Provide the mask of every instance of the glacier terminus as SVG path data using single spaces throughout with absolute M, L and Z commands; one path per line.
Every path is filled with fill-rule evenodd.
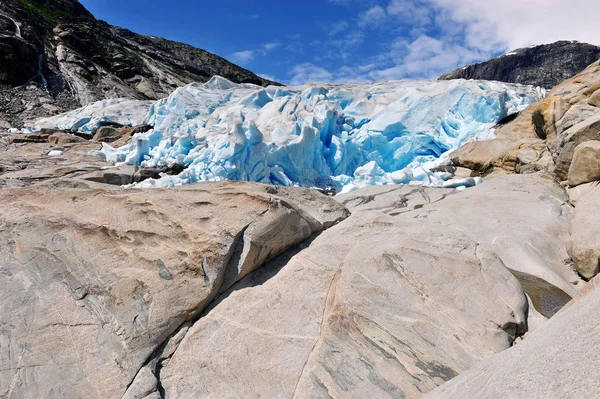
M 110 121 L 130 125 L 146 123 L 155 128 L 149 132 L 137 134 L 129 145 L 115 149 L 104 143 L 101 152 L 112 163 L 154 167 L 180 165 L 185 169 L 177 176 L 167 176 L 138 183 L 141 187 L 171 187 L 203 181 L 238 180 L 289 186 L 306 186 L 345 192 L 368 185 L 405 184 L 433 186 L 461 187 L 461 183 L 445 181 L 450 177 L 444 172 L 431 172 L 432 168 L 448 162 L 447 154 L 468 141 L 493 138 L 493 127 L 505 117 L 520 111 L 547 95 L 544 88 L 487 81 L 397 81 L 373 83 L 317 84 L 294 87 L 262 87 L 251 84 L 237 84 L 217 76 L 204 84 L 193 83 L 176 90 L 168 97 L 152 103 L 132 100 L 107 100 L 111 106 L 93 104 L 75 111 L 38 121 L 30 130 L 48 127 L 91 132 Z

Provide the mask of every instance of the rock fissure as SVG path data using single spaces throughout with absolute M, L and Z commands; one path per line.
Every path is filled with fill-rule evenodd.
M 312 347 L 309 351 L 304 364 L 302 368 L 292 395 L 290 399 L 295 399 L 301 380 L 304 375 L 306 368 L 309 363 L 312 354 L 322 338 L 323 333 L 328 321 L 328 316 L 335 302 L 336 288 L 342 272 L 344 263 L 342 260 L 339 266 L 331 280 L 327 294 L 318 334 Z

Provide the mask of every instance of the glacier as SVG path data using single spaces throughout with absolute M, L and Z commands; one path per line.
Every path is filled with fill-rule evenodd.
M 134 126 L 143 124 L 146 118 L 153 101 L 135 100 L 120 98 L 115 99 L 107 99 L 92 103 L 78 109 L 55 116 L 39 119 L 34 125 L 25 127 L 25 132 L 32 132 L 45 128 L 93 134 L 100 127 L 109 124 L 116 124 L 126 126 Z
M 156 167 L 180 165 L 186 167 L 178 176 L 167 176 L 138 183 L 138 187 L 170 187 L 202 181 L 241 180 L 270 184 L 307 186 L 346 192 L 367 185 L 400 184 L 458 187 L 455 182 L 446 182 L 450 176 L 443 172 L 430 172 L 433 167 L 449 162 L 447 154 L 468 141 L 493 138 L 493 127 L 506 116 L 520 111 L 547 95 L 543 88 L 486 81 L 397 81 L 373 83 L 317 84 L 294 87 L 261 87 L 250 84 L 235 84 L 219 76 L 203 84 L 194 83 L 176 90 L 168 97 L 149 105 L 128 100 L 113 100 L 110 110 L 91 104 L 94 114 L 80 110 L 44 120 L 31 127 L 33 130 L 53 124 L 57 127 L 91 132 L 103 123 L 115 122 L 127 125 L 145 123 L 155 127 L 147 133 L 137 134 L 129 145 L 117 149 L 104 144 L 100 153 L 113 163 Z

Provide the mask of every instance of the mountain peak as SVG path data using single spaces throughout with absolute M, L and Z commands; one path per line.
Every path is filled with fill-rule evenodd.
M 194 82 L 206 82 L 214 76 L 219 75 L 235 83 L 250 83 L 263 86 L 278 84 L 265 79 L 218 56 L 186 44 L 152 36 L 141 35 L 96 19 L 82 4 L 75 0 L 8 0 L 0 4 L 0 46 L 3 50 L 0 54 L 0 92 L 10 91 L 10 95 L 0 96 L 0 112 L 14 125 L 21 125 L 23 120 L 46 116 L 108 98 L 157 99 L 165 97 L 178 87 Z M 28 85 L 30 90 L 24 90 L 23 85 Z
M 550 88 L 575 75 L 600 58 L 600 47 L 586 43 L 565 40 L 556 42 L 517 49 L 487 61 L 466 66 L 458 69 L 440 77 L 439 80 L 466 79 L 491 80 L 532 85 L 546 88 Z

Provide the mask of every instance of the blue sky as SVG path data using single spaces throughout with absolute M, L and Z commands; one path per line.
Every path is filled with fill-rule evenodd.
M 459 66 L 483 60 L 521 46 L 550 42 L 561 39 L 573 39 L 591 42 L 600 36 L 593 17 L 597 8 L 596 0 L 554 0 L 550 3 L 533 0 L 307 0 L 302 1 L 246 0 L 195 1 L 185 0 L 170 2 L 152 0 L 80 0 L 96 17 L 143 34 L 153 35 L 187 43 L 222 56 L 256 73 L 287 84 L 300 84 L 316 81 L 336 82 L 385 80 L 411 78 L 434 78 Z M 590 26 L 584 27 L 588 18 Z

